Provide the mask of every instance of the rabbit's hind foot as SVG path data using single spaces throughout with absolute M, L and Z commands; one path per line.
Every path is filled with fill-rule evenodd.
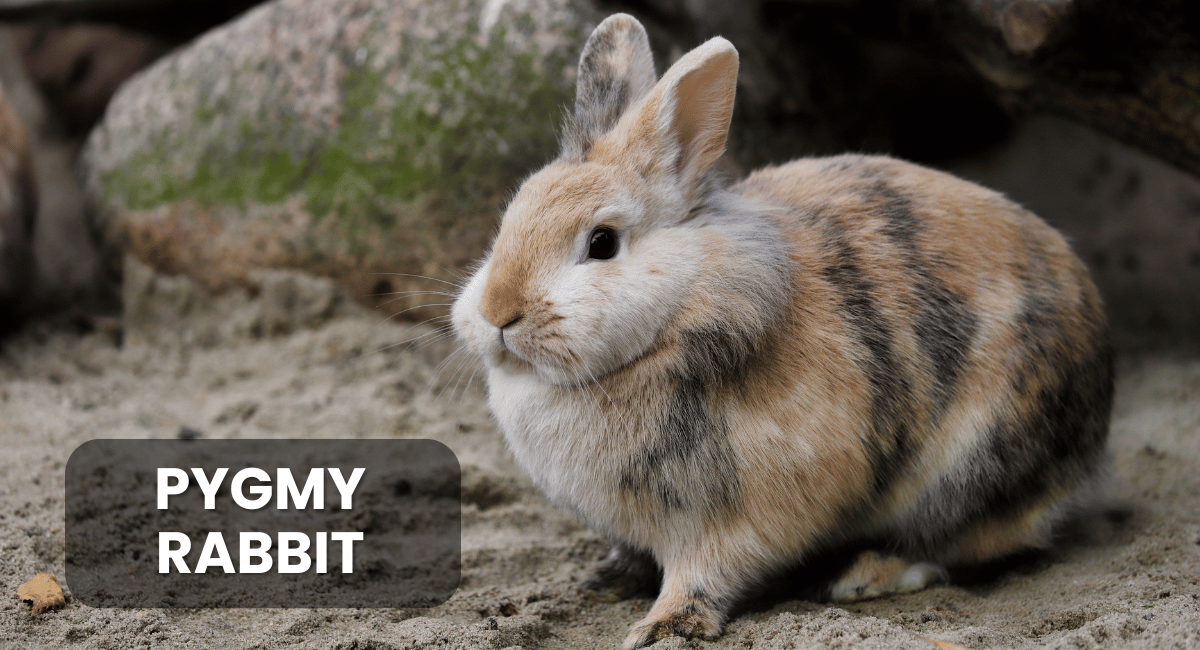
M 934 583 L 944 580 L 945 572 L 941 566 L 925 562 L 913 563 L 895 556 L 886 556 L 874 551 L 866 551 L 859 555 L 851 566 L 830 588 L 830 600 L 838 602 L 849 602 L 874 598 L 895 594 L 919 591 Z
M 601 602 L 615 602 L 641 595 L 655 595 L 661 582 L 662 573 L 651 554 L 636 550 L 621 544 L 613 546 L 608 556 L 593 568 L 590 576 L 580 585 L 580 589 L 586 599 Z

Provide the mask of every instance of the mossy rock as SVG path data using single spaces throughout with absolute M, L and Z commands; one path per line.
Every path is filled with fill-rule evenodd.
M 159 272 L 188 275 L 214 292 L 245 284 L 252 268 L 295 268 L 337 279 L 358 297 L 411 289 L 435 289 L 437 285 L 399 273 L 448 279 L 480 255 L 496 226 L 502 203 L 523 176 L 553 157 L 563 109 L 573 98 L 573 76 L 579 50 L 598 17 L 584 0 L 275 0 L 206 35 L 135 77 L 120 90 L 87 145 L 85 158 L 97 229 L 118 253 L 132 255 Z M 422 302 L 442 301 L 395 302 L 395 311 Z

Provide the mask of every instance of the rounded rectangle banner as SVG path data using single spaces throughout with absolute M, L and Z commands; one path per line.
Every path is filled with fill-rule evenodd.
M 66 466 L 65 580 L 75 597 L 91 607 L 306 607 L 432 607 L 446 601 L 459 586 L 461 531 L 460 464 L 451 450 L 435 440 L 92 440 L 75 449 Z

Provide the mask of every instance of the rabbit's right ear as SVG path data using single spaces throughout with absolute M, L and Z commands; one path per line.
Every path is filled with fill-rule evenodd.
M 578 68 L 574 114 L 569 122 L 564 140 L 564 156 L 581 162 L 585 159 L 595 139 L 610 131 L 629 107 L 653 88 L 657 79 L 647 35 L 641 23 L 628 14 L 618 13 L 607 18 L 592 32 L 583 49 Z

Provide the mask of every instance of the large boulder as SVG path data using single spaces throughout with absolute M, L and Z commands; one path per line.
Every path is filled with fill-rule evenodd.
M 503 202 L 522 176 L 554 156 L 559 121 L 573 94 L 573 76 L 579 49 L 598 18 L 583 0 L 275 0 L 161 60 L 121 87 L 84 150 L 96 228 L 118 253 L 127 253 L 161 273 L 188 275 L 210 291 L 249 285 L 250 273 L 259 267 L 292 268 L 336 279 L 358 298 L 410 289 L 436 289 L 438 284 L 399 273 L 447 279 L 481 253 L 494 229 Z M 420 302 L 447 302 L 415 299 L 393 303 L 395 311 Z

